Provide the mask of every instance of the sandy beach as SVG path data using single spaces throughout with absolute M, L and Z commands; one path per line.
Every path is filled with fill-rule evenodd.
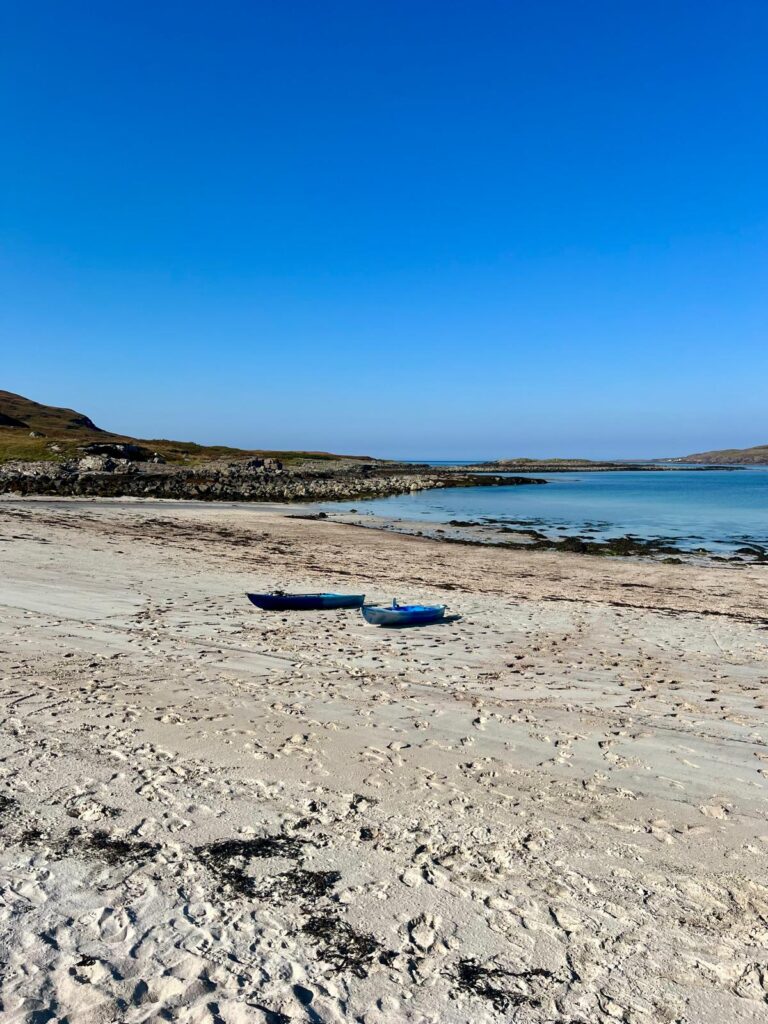
M 0 500 L 0 963 L 0 1013 L 7 1024 L 104 1024 L 108 1022 L 450 1024 L 742 1024 L 768 1021 L 768 593 L 764 566 L 674 565 L 546 552 L 513 552 L 297 518 L 275 509 L 130 501 L 86 502 Z M 437 599 L 462 618 L 443 625 L 399 632 L 371 628 L 354 612 L 267 614 L 249 606 L 244 591 L 277 587 L 365 592 L 369 599 Z

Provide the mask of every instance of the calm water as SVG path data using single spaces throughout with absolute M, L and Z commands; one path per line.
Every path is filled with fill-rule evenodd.
M 722 471 L 669 470 L 662 472 L 627 471 L 582 473 L 532 474 L 548 480 L 545 486 L 454 488 L 437 491 L 426 491 L 382 499 L 322 505 L 326 510 L 355 509 L 393 518 L 430 521 L 501 519 L 513 525 L 530 525 L 551 536 L 577 533 L 598 539 L 630 533 L 644 539 L 667 537 L 686 548 L 732 549 L 750 541 L 768 545 L 768 467 Z

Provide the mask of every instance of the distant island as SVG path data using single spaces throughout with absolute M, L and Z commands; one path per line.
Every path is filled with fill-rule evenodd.
M 506 458 L 474 464 L 473 469 L 492 472 L 518 473 L 543 472 L 551 473 L 629 471 L 662 471 L 667 467 L 656 463 L 652 460 L 645 461 L 599 460 L 572 458 L 556 458 L 538 459 L 526 457 Z
M 768 465 L 768 444 L 764 444 L 742 449 L 728 449 L 708 451 L 671 459 L 669 461 L 677 463 L 691 463 L 729 465 Z

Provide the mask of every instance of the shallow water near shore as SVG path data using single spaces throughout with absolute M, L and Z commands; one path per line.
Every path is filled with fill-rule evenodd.
M 667 539 L 682 549 L 731 552 L 747 544 L 768 545 L 768 466 L 727 471 L 686 470 L 530 474 L 547 480 L 546 486 L 455 488 L 417 492 L 388 498 L 319 504 L 318 508 L 329 511 L 353 508 L 383 517 L 436 523 L 497 521 L 509 526 L 535 529 L 552 538 L 574 533 L 596 541 L 629 534 L 645 540 Z

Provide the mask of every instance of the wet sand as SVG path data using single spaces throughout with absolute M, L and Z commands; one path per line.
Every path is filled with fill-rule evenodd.
M 636 1024 L 768 1022 L 768 590 L 764 566 L 679 565 L 461 545 L 332 523 L 288 518 L 279 510 L 131 501 L 81 503 L 2 500 L 0 504 L 0 944 L 2 1017 L 9 1022 L 341 1022 Z M 251 608 L 243 593 L 275 587 L 364 591 L 371 597 L 446 601 L 461 620 L 420 630 L 388 631 L 367 627 L 356 612 L 271 615 Z

